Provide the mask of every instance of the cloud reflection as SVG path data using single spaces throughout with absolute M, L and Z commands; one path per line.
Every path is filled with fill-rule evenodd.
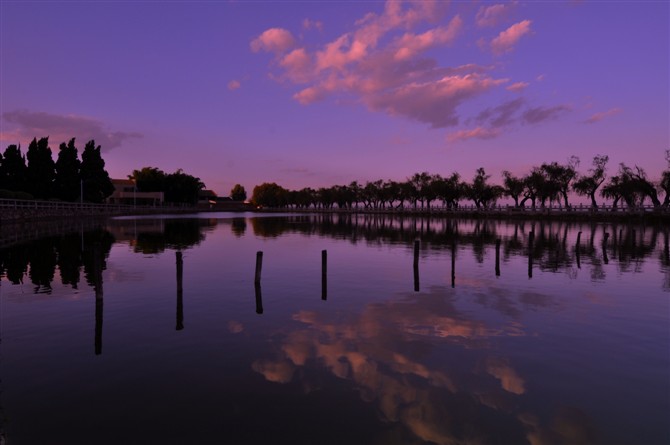
M 513 399 L 526 393 L 526 383 L 509 359 L 502 357 L 488 357 L 481 366 L 473 356 L 471 349 L 488 350 L 491 339 L 499 337 L 525 335 L 515 320 L 506 320 L 498 325 L 473 318 L 455 306 L 456 296 L 452 290 L 440 287 L 421 294 L 403 294 L 386 302 L 369 304 L 358 314 L 305 311 L 297 312 L 293 317 L 299 324 L 296 330 L 286 333 L 278 347 L 276 359 L 258 359 L 251 367 L 271 382 L 288 383 L 297 377 L 305 381 L 311 373 L 297 371 L 305 366 L 324 369 L 331 375 L 354 383 L 363 401 L 375 404 L 381 421 L 399 423 L 420 440 L 441 444 L 462 443 L 486 443 L 491 439 L 485 435 L 493 427 L 489 422 L 508 422 Z M 522 422 L 516 422 L 511 436 L 522 443 L 527 432 Z M 472 426 L 471 430 L 462 430 L 463 422 Z M 487 411 L 487 417 L 477 413 L 482 410 Z M 316 387 L 307 382 L 303 387 Z

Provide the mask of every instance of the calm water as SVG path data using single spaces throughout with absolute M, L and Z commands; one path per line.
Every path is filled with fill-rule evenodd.
M 8 444 L 490 444 L 670 444 L 670 258 L 667 227 L 552 223 L 520 223 L 314 216 L 258 217 L 217 214 L 200 218 L 114 219 L 96 230 L 80 231 L 0 249 L 0 429 Z M 264 251 L 261 286 L 254 286 L 256 251 Z M 322 273 L 322 250 L 327 250 L 326 282 Z M 414 253 L 414 240 L 421 240 L 417 257 Z M 501 240 L 496 267 L 496 239 Z

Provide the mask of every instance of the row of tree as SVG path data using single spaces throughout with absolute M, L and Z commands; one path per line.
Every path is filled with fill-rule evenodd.
M 81 193 L 83 189 L 83 200 L 90 202 L 99 203 L 114 192 L 114 188 L 105 167 L 105 163 L 101 156 L 101 147 L 95 145 L 94 139 L 87 142 L 79 160 L 74 137 L 67 143 L 61 143 L 56 162 L 52 157 L 47 136 L 38 140 L 34 138 L 30 143 L 26 155 L 22 154 L 20 146 L 10 144 L 0 156 L 0 189 L 16 193 L 23 197 L 32 197 L 42 199 L 60 199 L 66 201 L 77 201 L 82 198 Z
M 637 166 L 633 168 L 621 163 L 616 174 L 607 178 L 606 169 L 609 158 L 605 155 L 595 156 L 587 173 L 578 173 L 579 158 L 573 156 L 564 164 L 553 162 L 534 167 L 525 176 L 516 176 L 507 170 L 502 173 L 503 180 L 502 185 L 492 184 L 483 167 L 477 170 L 471 182 L 463 181 L 457 172 L 445 177 L 438 174 L 416 173 L 404 182 L 379 180 L 362 185 L 355 181 L 347 185 L 338 185 L 316 189 L 288 190 L 275 183 L 264 183 L 255 187 L 252 196 L 252 203 L 262 207 L 325 208 L 357 208 L 361 206 L 366 209 L 402 208 L 406 206 L 430 209 L 432 202 L 440 201 L 448 208 L 458 208 L 460 201 L 471 200 L 477 208 L 488 208 L 504 197 L 510 198 L 516 207 L 524 207 L 528 204 L 533 208 L 544 207 L 553 203 L 570 208 L 569 196 L 571 192 L 590 198 L 592 209 L 598 209 L 597 194 L 612 201 L 613 209 L 624 203 L 629 208 L 639 207 L 648 199 L 654 207 L 670 207 L 670 150 L 666 150 L 667 167 L 658 181 L 650 181 L 643 169 Z

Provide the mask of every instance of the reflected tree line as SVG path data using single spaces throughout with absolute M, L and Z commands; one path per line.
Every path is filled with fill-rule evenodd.
M 402 244 L 411 249 L 417 239 L 421 240 L 421 250 L 454 250 L 454 255 L 462 255 L 459 247 L 468 246 L 478 263 L 484 263 L 488 251 L 496 249 L 499 241 L 502 262 L 516 256 L 528 257 L 532 266 L 542 271 L 558 272 L 565 271 L 572 275 L 585 264 L 589 265 L 593 280 L 605 278 L 604 265 L 614 261 L 621 272 L 635 271 L 641 267 L 643 261 L 654 256 L 658 252 L 661 266 L 670 271 L 669 228 L 659 225 L 642 226 L 627 224 L 596 224 L 567 222 L 527 221 L 502 222 L 483 219 L 473 220 L 402 216 L 335 214 L 321 214 L 271 218 L 252 218 L 250 222 L 255 236 L 278 237 L 287 233 L 298 233 L 310 236 L 326 236 L 349 241 L 355 244 L 361 242 L 374 245 Z M 667 279 L 664 287 L 670 290 L 670 283 Z
M 70 233 L 59 236 L 50 237 L 5 248 L 0 250 L 0 277 L 4 277 L 13 284 L 23 284 L 26 277 L 33 284 L 35 293 L 51 293 L 57 267 L 62 284 L 77 289 L 82 279 L 91 287 L 96 288 L 96 272 L 104 270 L 106 266 L 106 261 L 115 239 L 111 233 L 103 229 L 97 229 L 80 233 Z
M 573 155 L 566 163 L 552 162 L 533 167 L 524 175 L 518 176 L 509 171 L 502 171 L 502 184 L 492 184 L 484 168 L 477 169 L 471 181 L 464 179 L 457 171 L 448 176 L 425 172 L 417 173 L 403 181 L 384 180 L 370 181 L 360 185 L 356 180 L 347 185 L 337 185 L 315 189 L 307 187 L 299 190 L 288 190 L 275 183 L 263 183 L 254 188 L 251 201 L 256 205 L 264 207 L 308 209 L 312 208 L 333 209 L 396 209 L 413 208 L 430 209 L 432 203 L 441 202 L 444 207 L 455 210 L 462 201 L 470 201 L 479 209 L 486 209 L 496 205 L 497 201 L 504 197 L 511 199 L 517 208 L 529 207 L 544 207 L 553 203 L 570 209 L 569 195 L 574 194 L 589 198 L 593 211 L 598 209 L 597 196 L 610 200 L 613 210 L 617 209 L 620 205 L 630 209 L 638 208 L 648 202 L 656 208 L 670 208 L 670 150 L 665 151 L 666 168 L 656 180 L 649 178 L 644 169 L 637 166 L 631 167 L 623 163 L 619 164 L 617 172 L 608 177 L 607 172 L 608 155 L 598 155 L 594 157 L 589 168 L 584 172 L 578 172 L 579 158 Z
M 62 284 L 77 289 L 83 279 L 89 286 L 95 289 L 102 286 L 101 277 L 95 277 L 107 268 L 107 259 L 112 246 L 116 242 L 129 241 L 134 252 L 144 254 L 158 254 L 168 249 L 183 250 L 199 244 L 205 239 L 205 232 L 212 229 L 217 223 L 209 220 L 182 219 L 165 221 L 161 225 L 159 231 L 153 227 L 148 230 L 138 229 L 126 222 L 114 221 L 106 228 L 64 234 L 45 238 L 0 249 L 0 276 L 13 284 L 23 284 L 27 278 L 34 287 L 34 293 L 51 293 L 57 269 Z
M 319 214 L 282 217 L 215 219 L 194 219 L 113 221 L 104 229 L 61 235 L 0 249 L 0 276 L 14 284 L 23 283 L 26 278 L 33 284 L 35 293 L 50 293 L 57 269 L 62 284 L 77 288 L 82 279 L 91 287 L 96 287 L 95 272 L 106 268 L 106 260 L 114 242 L 127 242 L 135 253 L 148 255 L 159 254 L 167 250 L 181 251 L 201 244 L 208 233 L 220 225 L 227 225 L 235 237 L 244 236 L 249 226 L 255 236 L 271 238 L 293 233 L 305 235 L 327 237 L 372 245 L 401 244 L 412 250 L 415 240 L 420 240 L 420 255 L 430 251 L 451 251 L 454 257 L 461 257 L 469 249 L 477 263 L 484 263 L 488 254 L 495 251 L 503 263 L 514 257 L 528 257 L 530 275 L 535 268 L 541 271 L 563 272 L 573 275 L 586 264 L 593 279 L 605 279 L 604 265 L 615 262 L 620 272 L 634 272 L 641 268 L 643 261 L 656 256 L 664 270 L 670 271 L 669 228 L 659 225 L 595 224 L 560 221 L 519 221 L 509 222 L 405 216 L 338 214 Z M 670 290 L 670 276 L 663 287 Z

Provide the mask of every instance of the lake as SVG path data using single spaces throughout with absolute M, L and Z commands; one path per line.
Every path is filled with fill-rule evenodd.
M 252 215 L 220 213 L 179 217 L 121 218 L 0 249 L 0 431 L 7 444 L 605 444 L 670 444 L 670 259 L 668 226 L 553 222 L 464 220 L 354 215 Z M 258 250 L 263 252 L 259 284 L 254 284 Z

